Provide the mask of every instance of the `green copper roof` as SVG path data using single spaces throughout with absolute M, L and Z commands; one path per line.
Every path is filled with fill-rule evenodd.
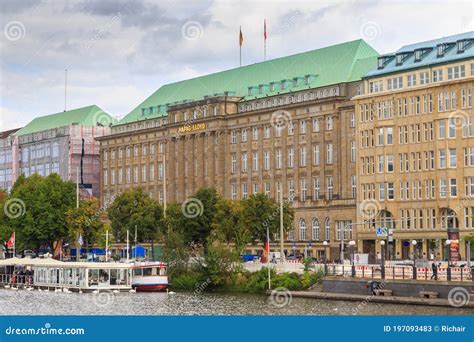
M 68 126 L 72 124 L 76 124 L 88 126 L 108 126 L 116 122 L 111 116 L 95 105 L 84 107 L 71 110 L 35 118 L 28 124 L 17 132 L 15 134 L 16 136 L 20 136 L 37 132 Z
M 207 96 L 214 96 L 229 91 L 229 95 L 243 97 L 244 100 L 301 90 L 360 80 L 364 74 L 375 67 L 378 53 L 362 39 L 263 62 L 237 68 L 165 85 L 160 88 L 121 120 L 118 124 L 124 124 L 150 118 L 166 116 L 166 105 L 179 102 L 200 100 Z M 249 95 L 249 86 L 257 89 L 261 84 L 266 91 L 256 92 Z M 282 80 L 288 80 L 287 84 L 284 89 L 281 89 Z M 275 85 L 274 90 L 269 87 L 273 81 Z M 296 83 L 292 82 L 297 78 Z M 306 83 L 305 78 L 309 79 Z

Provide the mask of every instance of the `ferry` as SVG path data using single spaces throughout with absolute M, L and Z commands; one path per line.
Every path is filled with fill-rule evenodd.
M 134 289 L 138 292 L 155 292 L 162 291 L 166 290 L 169 286 L 167 274 L 167 268 L 165 263 L 161 262 L 146 262 L 142 263 L 135 263 L 132 267 L 132 289 Z
M 43 259 L 17 258 L 0 260 L 0 282 L 5 288 L 46 289 L 80 292 L 90 292 L 111 291 L 116 292 L 127 291 L 131 292 L 140 291 L 161 291 L 168 288 L 168 278 L 166 274 L 166 264 L 159 262 L 126 263 L 114 262 L 107 263 L 101 262 L 64 262 L 49 258 Z

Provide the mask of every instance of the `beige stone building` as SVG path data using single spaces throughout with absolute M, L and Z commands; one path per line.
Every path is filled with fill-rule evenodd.
M 294 228 L 285 238 L 287 254 L 307 253 L 322 258 L 326 251 L 322 241 L 328 241 L 329 258 L 338 259 L 342 234 L 347 242 L 356 237 L 347 224 L 356 221 L 356 116 L 352 97 L 363 93 L 362 76 L 376 66 L 377 52 L 361 40 L 350 42 L 166 85 L 159 89 L 112 128 L 112 134 L 101 139 L 102 173 L 102 202 L 107 203 L 119 192 L 138 187 L 163 203 L 183 202 L 201 187 L 215 187 L 222 196 L 231 199 L 242 199 L 260 191 L 277 200 L 281 188 L 285 201 L 289 199 L 296 210 Z M 272 245 L 272 250 L 278 248 L 276 240 Z M 344 226 L 349 227 L 343 235 Z M 249 250 L 256 253 L 257 247 Z
M 472 107 L 472 93 L 474 82 L 474 33 L 470 32 L 441 39 L 405 46 L 395 53 L 379 56 L 377 67 L 364 77 L 365 94 L 355 96 L 358 128 L 357 153 L 358 160 L 357 175 L 358 206 L 357 222 L 368 222 L 368 224 L 357 225 L 357 244 L 359 252 L 369 253 L 373 256 L 381 251 L 380 241 L 387 238 L 376 234 L 376 228 L 393 228 L 393 240 L 384 251 L 390 259 L 401 259 L 418 258 L 444 260 L 464 259 L 467 251 L 467 243 L 461 239 L 474 231 L 474 115 Z

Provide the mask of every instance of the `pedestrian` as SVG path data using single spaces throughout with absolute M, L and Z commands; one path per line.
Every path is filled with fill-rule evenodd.
M 438 279 L 438 266 L 433 260 L 432 267 L 432 274 L 431 279 L 439 280 Z

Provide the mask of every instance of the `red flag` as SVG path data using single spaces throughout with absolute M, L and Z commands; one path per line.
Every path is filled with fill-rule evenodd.
M 16 233 L 12 232 L 11 236 L 7 243 L 7 247 L 10 248 L 12 248 L 14 246 L 15 242 L 15 234 Z
M 264 21 L 264 40 L 268 39 L 267 38 L 266 23 L 266 18 Z
M 267 256 L 270 250 L 270 242 L 268 238 L 266 242 L 265 249 L 267 254 Z

